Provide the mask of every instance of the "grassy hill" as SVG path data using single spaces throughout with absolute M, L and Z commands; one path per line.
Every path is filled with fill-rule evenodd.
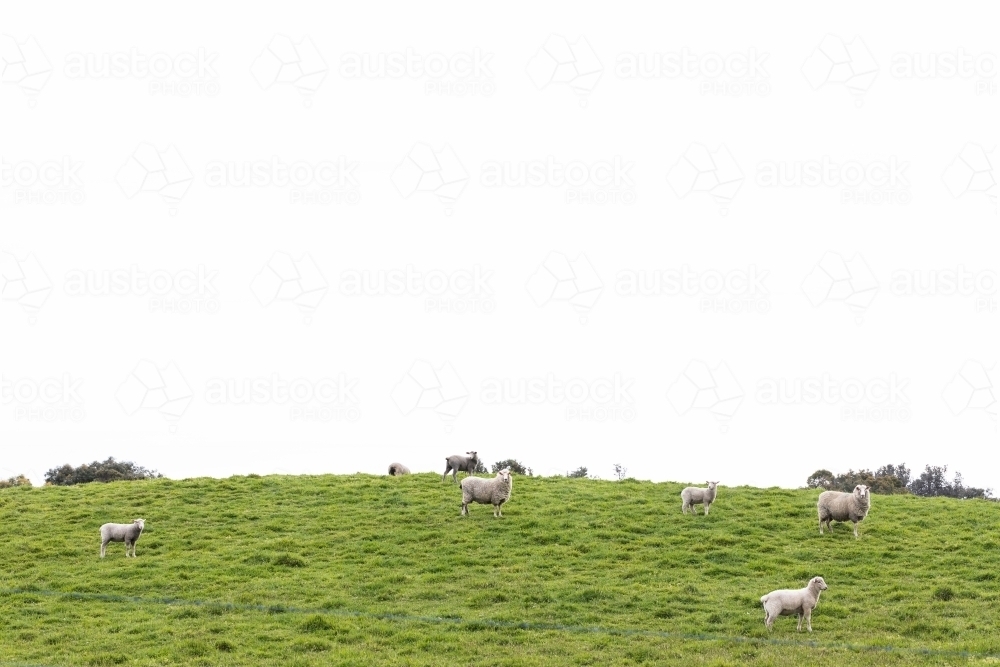
M 1000 662 L 1000 505 L 982 501 L 873 496 L 873 509 L 856 542 L 848 525 L 837 524 L 833 535 L 818 535 L 814 491 L 723 487 L 709 517 L 680 515 L 679 484 L 518 477 L 503 519 L 493 519 L 490 506 L 474 505 L 471 517 L 459 518 L 460 491 L 431 474 L 395 478 L 365 476 L 283 476 L 131 482 L 0 491 L 0 664 L 65 665 L 279 665 L 585 665 L 589 664 L 792 665 L 986 664 Z M 781 617 L 770 635 L 765 631 L 759 597 L 775 587 L 801 587 L 813 575 L 823 575 L 830 586 L 813 616 L 814 634 L 795 633 L 795 617 Z M 113 544 L 106 559 L 98 559 L 100 523 L 146 518 L 137 558 L 125 560 L 123 544 Z

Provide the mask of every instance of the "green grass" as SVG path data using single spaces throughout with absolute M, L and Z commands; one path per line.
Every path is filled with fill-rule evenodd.
M 848 525 L 836 524 L 833 535 L 818 535 L 814 491 L 723 487 L 709 517 L 680 515 L 679 484 L 518 477 L 503 519 L 493 519 L 490 506 L 473 505 L 470 517 L 459 518 L 459 489 L 434 474 L 394 478 L 357 475 L 173 480 L 0 490 L 0 664 L 65 665 L 343 665 L 376 664 L 411 665 L 885 665 L 1000 664 L 1000 505 L 988 502 L 877 496 L 857 542 Z M 800 587 L 817 574 L 830 584 L 813 616 L 814 633 L 795 633 L 795 617 L 781 617 L 770 635 L 764 628 L 759 596 L 778 587 Z M 98 559 L 100 523 L 146 518 L 137 559 L 125 559 L 123 544 L 112 544 L 105 560 Z

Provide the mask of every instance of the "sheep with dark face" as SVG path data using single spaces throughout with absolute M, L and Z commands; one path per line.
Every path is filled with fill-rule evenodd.
M 817 504 L 820 534 L 824 533 L 824 524 L 832 532 L 831 520 L 843 522 L 850 521 L 854 524 L 854 536 L 858 539 L 858 525 L 867 515 L 870 509 L 870 491 L 868 485 L 860 484 L 855 487 L 853 493 L 848 493 L 833 491 L 826 491 L 820 494 Z
M 391 476 L 397 476 L 410 474 L 410 469 L 404 465 L 397 462 L 395 462 L 389 465 L 388 474 Z
M 130 549 L 132 557 L 136 557 L 135 550 L 135 546 L 144 528 L 144 519 L 140 518 L 135 520 L 130 524 L 105 523 L 100 527 L 101 541 L 100 557 L 103 558 L 106 552 L 106 548 L 109 542 L 124 542 L 126 547 L 126 557 L 129 557 Z
M 457 482 L 457 473 L 460 471 L 466 472 L 468 476 L 474 473 L 480 462 L 476 451 L 468 451 L 465 456 L 461 455 L 453 455 L 446 458 L 446 469 L 442 476 L 442 481 L 444 481 L 448 473 L 452 471 L 453 477 L 453 483 Z

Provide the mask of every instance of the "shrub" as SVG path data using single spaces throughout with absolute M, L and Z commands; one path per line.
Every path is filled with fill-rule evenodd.
M 66 463 L 62 467 L 50 469 L 45 475 L 46 484 L 57 485 L 71 485 L 94 482 L 107 482 L 123 480 L 134 480 L 160 478 L 164 476 L 154 470 L 149 470 L 129 461 L 118 461 L 110 457 L 105 461 L 95 461 L 89 464 L 83 464 L 75 468 Z
M 0 480 L 0 488 L 23 487 L 32 487 L 32 482 L 24 475 L 22 474 L 17 476 L 8 478 L 7 480 Z
M 582 466 L 577 469 L 571 472 L 567 473 L 567 477 L 572 478 L 587 478 L 588 474 L 588 467 Z
M 906 485 L 910 478 L 910 470 L 903 464 L 894 465 L 890 464 L 881 467 L 874 472 L 863 468 L 857 471 L 852 469 L 838 476 L 826 469 L 817 470 L 808 477 L 806 483 L 807 488 L 818 488 L 846 492 L 850 492 L 859 484 L 864 484 L 868 486 L 872 493 L 888 495 L 892 494 L 907 493 Z
M 533 470 L 514 459 L 507 459 L 494 463 L 492 466 L 492 472 L 496 473 L 505 468 L 509 467 L 512 473 L 525 476 L 533 476 Z
M 948 482 L 946 475 L 948 466 L 934 466 L 926 465 L 924 470 L 919 477 L 910 482 L 908 486 L 909 491 L 915 495 L 922 496 L 939 496 L 957 498 L 975 498 L 992 499 L 992 489 L 985 489 L 973 487 L 966 487 L 963 483 L 962 473 L 956 471 L 952 482 Z

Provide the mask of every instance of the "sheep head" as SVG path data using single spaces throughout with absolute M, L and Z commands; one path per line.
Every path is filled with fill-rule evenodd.
M 715 491 L 717 486 L 720 482 L 718 481 L 709 481 L 707 482 L 708 486 L 709 491 Z
M 868 500 L 870 491 L 868 486 L 863 484 L 858 484 L 855 488 L 853 492 L 855 497 L 861 500 Z
M 144 529 L 144 519 L 140 518 L 133 520 L 133 523 L 138 525 L 140 528 L 140 530 Z
M 511 480 L 511 472 L 509 467 L 500 470 L 497 474 L 497 478 L 502 479 L 504 482 L 509 484 Z
M 478 460 L 478 457 L 477 452 L 473 451 L 467 451 L 466 454 L 471 457 L 470 458 L 474 460 Z
M 809 583 L 809 587 L 815 586 L 819 591 L 827 590 L 828 586 L 823 578 L 818 576 L 811 579 Z

